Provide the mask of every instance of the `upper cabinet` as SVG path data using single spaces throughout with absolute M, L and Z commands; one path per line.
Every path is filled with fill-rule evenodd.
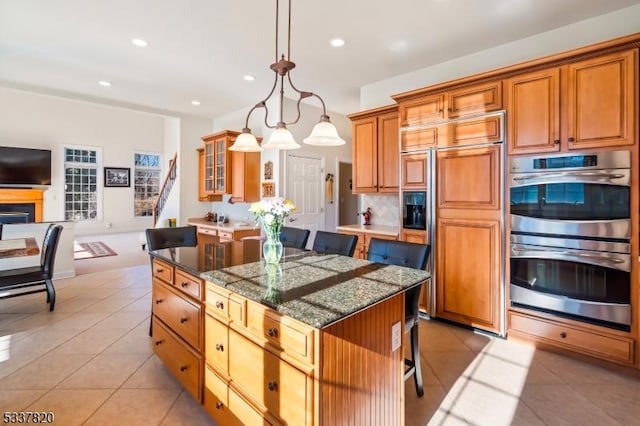
M 228 150 L 240 133 L 234 131 L 226 130 L 202 137 L 204 148 L 199 150 L 199 201 L 210 201 L 221 200 L 223 194 L 230 194 L 233 202 L 251 202 L 260 200 L 260 183 L 260 152 L 241 152 Z
M 439 94 L 431 94 L 422 96 L 417 95 L 406 100 L 399 99 L 400 125 L 407 126 L 426 124 L 494 111 L 502 110 L 502 80 L 463 87 Z
M 399 147 L 398 136 L 399 132 L 397 106 L 389 108 L 382 108 L 348 116 L 352 120 L 353 138 L 353 193 L 397 193 L 399 186 Z
M 506 101 L 508 113 L 508 148 L 510 154 L 537 153 L 628 145 L 636 143 L 634 136 L 637 50 L 633 49 L 572 63 L 562 66 L 515 76 L 506 81 Z

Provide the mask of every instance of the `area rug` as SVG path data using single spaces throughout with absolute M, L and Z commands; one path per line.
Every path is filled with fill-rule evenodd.
M 94 258 L 100 257 L 113 256 L 118 254 L 104 243 L 99 241 L 97 242 L 74 243 L 74 260 Z

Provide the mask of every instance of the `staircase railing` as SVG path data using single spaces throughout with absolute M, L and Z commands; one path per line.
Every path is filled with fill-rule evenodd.
M 153 206 L 153 219 L 154 227 L 156 223 L 164 208 L 174 183 L 176 179 L 177 173 L 177 153 L 176 153 L 170 163 L 169 169 L 165 178 L 163 184 L 156 200 Z

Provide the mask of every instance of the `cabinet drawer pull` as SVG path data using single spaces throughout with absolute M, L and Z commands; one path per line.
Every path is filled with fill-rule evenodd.
M 188 317 L 183 317 L 181 318 L 180 319 L 180 323 L 184 324 L 184 323 L 188 321 Z
M 277 337 L 278 333 L 278 329 L 276 328 L 269 328 L 268 331 L 268 335 L 271 337 Z
M 218 409 L 222 409 L 224 406 L 224 404 L 219 401 L 217 403 L 216 401 L 215 408 Z
M 185 372 L 188 368 L 188 366 L 186 365 L 181 365 L 180 367 L 180 371 L 183 372 Z
M 159 340 L 154 342 L 156 346 L 158 346 L 162 344 L 163 342 L 164 344 L 164 340 Z
M 156 268 L 156 273 L 160 274 L 164 272 L 164 269 L 160 268 L 158 268 L 157 270 Z
M 159 304 L 163 302 L 163 299 L 156 299 L 155 302 L 157 304 Z
M 566 332 L 561 332 L 560 335 L 560 337 L 564 339 L 564 338 L 568 337 L 567 336 Z
M 221 344 L 216 344 L 216 346 L 215 347 L 217 351 L 223 352 L 224 350 L 224 346 Z
M 272 381 L 268 382 L 268 389 L 271 391 L 277 391 L 277 388 L 278 386 L 276 381 Z
M 181 286 L 184 288 L 188 287 L 189 283 L 190 282 L 183 282 L 182 281 Z
M 558 139 L 554 140 L 554 144 L 557 145 L 561 144 L 560 143 L 560 141 L 561 140 Z
M 215 306 L 220 309 L 224 309 L 224 304 L 222 302 L 218 301 L 216 301 Z
M 575 140 L 575 138 L 573 137 L 569 137 L 568 140 L 568 142 L 574 142 Z

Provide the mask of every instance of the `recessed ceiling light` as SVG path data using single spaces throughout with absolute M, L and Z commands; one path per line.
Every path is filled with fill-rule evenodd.
M 144 47 L 148 46 L 149 43 L 145 40 L 137 38 L 133 38 L 132 40 L 131 38 L 131 43 L 136 46 L 140 47 Z
M 192 102 L 191 100 L 192 105 L 197 106 L 201 105 L 201 102 L 197 100 L 193 100 Z
M 336 47 L 341 47 L 345 45 L 345 40 L 340 38 L 334 38 L 330 40 L 330 42 L 331 46 Z
M 243 77 L 245 81 L 255 81 L 255 76 L 250 74 L 246 74 L 248 75 L 244 75 Z
M 102 80 L 98 82 L 98 84 L 104 87 L 110 87 L 112 86 L 111 82 L 103 80 Z

